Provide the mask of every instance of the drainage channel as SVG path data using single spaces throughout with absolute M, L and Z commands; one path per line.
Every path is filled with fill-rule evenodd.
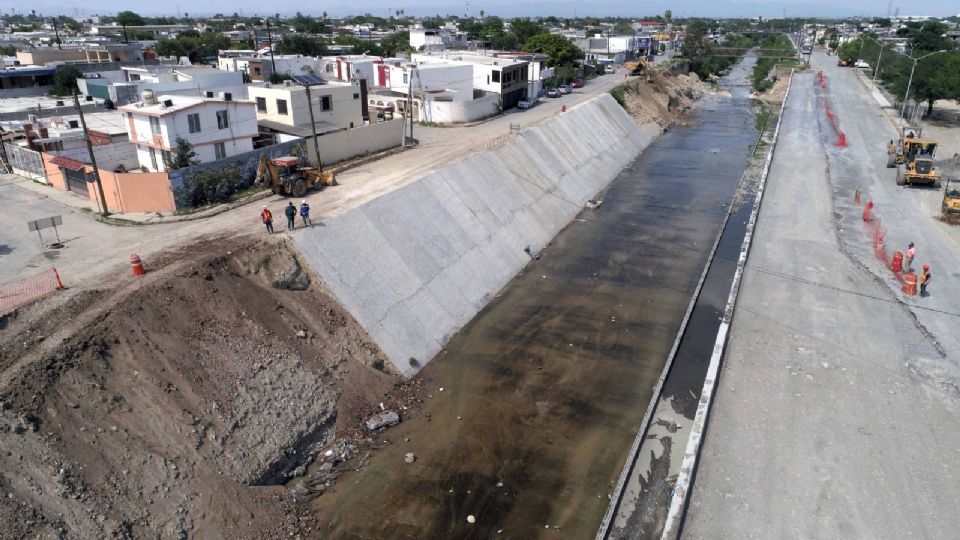
M 758 185 L 745 184 L 718 238 L 714 254 L 708 264 L 701 290 L 694 300 L 688 321 L 683 328 L 672 362 L 667 368 L 655 409 L 637 438 L 636 452 L 627 466 L 598 538 L 673 538 L 679 535 L 712 396 L 739 285 L 739 281 L 759 207 L 759 201 L 772 152 L 772 147 Z
M 527 538 L 556 534 L 575 539 L 595 535 L 654 390 L 741 178 L 755 137 L 753 107 L 745 96 L 707 98 L 688 125 L 676 127 L 659 138 L 609 185 L 599 209 L 584 211 L 458 335 L 421 374 L 430 388 L 422 416 L 412 416 L 385 434 L 394 443 L 381 449 L 360 472 L 340 479 L 334 492 L 317 499 L 327 538 L 488 538 L 497 536 Z M 736 80 L 744 80 L 753 64 L 747 62 L 735 71 Z M 417 457 L 413 464 L 403 462 L 408 451 Z

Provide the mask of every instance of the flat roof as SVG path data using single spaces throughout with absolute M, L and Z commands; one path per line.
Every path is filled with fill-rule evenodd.
M 215 98 L 211 98 L 175 95 L 159 95 L 154 98 L 158 102 L 153 105 L 144 105 L 142 101 L 122 106 L 118 108 L 119 111 L 150 115 L 153 116 L 163 116 L 175 113 L 190 108 L 207 103 L 229 103 L 248 104 L 253 105 L 254 101 L 244 100 L 227 100 Z M 164 107 L 163 102 L 168 100 L 172 101 L 173 105 Z
M 311 137 L 313 133 L 309 124 L 294 126 L 274 121 L 266 120 L 258 120 L 258 126 L 283 133 L 300 137 Z M 326 133 L 342 130 L 346 128 L 323 121 L 315 122 L 317 135 L 322 135 Z
M 61 107 L 73 107 L 73 102 L 72 97 L 63 97 L 59 98 L 44 96 L 35 96 L 33 97 L 5 97 L 0 100 L 0 113 L 10 113 L 23 112 L 25 116 L 28 114 L 37 114 L 38 107 L 43 115 L 50 109 Z M 95 102 L 88 102 L 81 99 L 81 104 L 84 108 L 93 107 L 98 103 L 102 103 L 102 99 Z M 64 105 L 57 105 L 57 101 L 62 101 Z

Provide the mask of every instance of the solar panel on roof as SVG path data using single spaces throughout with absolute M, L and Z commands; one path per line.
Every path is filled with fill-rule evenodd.
M 304 85 L 319 85 L 326 84 L 326 81 L 317 75 L 306 74 L 304 75 L 293 75 L 292 79 L 299 84 Z

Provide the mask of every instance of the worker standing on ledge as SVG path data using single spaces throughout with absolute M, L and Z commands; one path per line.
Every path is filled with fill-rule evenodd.
M 287 207 L 285 209 L 285 215 L 287 219 L 287 229 L 292 231 L 295 227 L 295 219 L 297 212 L 293 202 L 289 202 Z
M 912 262 L 915 256 L 915 247 L 913 242 L 910 242 L 907 249 L 905 259 L 904 271 L 909 271 L 912 267 Z
M 932 277 L 929 264 L 924 264 L 922 273 L 919 280 L 920 284 L 920 296 L 924 297 L 929 295 L 926 291 L 927 286 Z
M 265 225 L 268 233 L 272 234 L 274 232 L 272 224 L 272 213 L 265 205 L 260 213 L 262 221 Z
M 309 215 L 310 211 L 309 205 L 305 199 L 301 201 L 300 210 L 300 215 L 304 223 L 304 226 L 308 226 L 312 227 L 312 222 Z

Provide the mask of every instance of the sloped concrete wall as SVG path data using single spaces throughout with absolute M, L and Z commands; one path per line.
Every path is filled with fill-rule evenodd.
M 496 149 L 475 154 L 325 222 L 325 226 L 302 231 L 294 236 L 294 243 L 337 298 L 363 326 L 400 371 L 413 375 L 409 359 L 416 358 L 421 367 L 433 358 L 452 335 L 473 318 L 530 260 L 523 248 L 537 252 L 577 215 L 586 202 L 601 190 L 661 132 L 655 124 L 637 126 L 608 94 L 577 106 L 546 123 L 523 132 L 513 142 Z

